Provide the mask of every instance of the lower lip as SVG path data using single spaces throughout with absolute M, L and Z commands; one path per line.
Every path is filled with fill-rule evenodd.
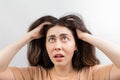
M 61 62 L 63 59 L 63 57 L 59 57 L 61 58 L 54 58 L 57 62 Z

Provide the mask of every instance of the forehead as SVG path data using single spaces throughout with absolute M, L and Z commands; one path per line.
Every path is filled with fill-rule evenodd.
M 65 34 L 72 35 L 72 34 L 71 30 L 64 26 L 61 26 L 57 25 L 51 28 L 47 31 L 47 36 L 52 35 L 56 35 Z

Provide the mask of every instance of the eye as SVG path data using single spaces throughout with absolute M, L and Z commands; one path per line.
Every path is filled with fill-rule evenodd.
M 64 36 L 63 38 L 62 36 L 62 41 L 68 41 L 70 39 L 68 37 Z
M 55 42 L 55 38 L 52 38 L 52 37 L 48 39 L 48 42 L 52 43 Z

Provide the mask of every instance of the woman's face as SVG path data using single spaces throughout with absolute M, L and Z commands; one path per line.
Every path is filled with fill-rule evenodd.
M 74 38 L 72 32 L 67 28 L 63 26 L 62 26 L 57 25 L 53 27 L 48 30 L 46 37 L 46 48 L 49 56 L 51 60 L 55 66 L 60 66 L 71 65 L 72 61 L 72 59 L 75 49 L 76 51 L 76 46 Z

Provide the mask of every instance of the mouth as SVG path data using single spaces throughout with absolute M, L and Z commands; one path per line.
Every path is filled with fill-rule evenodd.
M 54 58 L 57 62 L 61 62 L 63 60 L 64 56 L 65 55 L 60 54 L 56 54 L 54 57 Z
M 57 54 L 53 57 L 56 58 L 61 58 L 65 56 L 61 54 Z

